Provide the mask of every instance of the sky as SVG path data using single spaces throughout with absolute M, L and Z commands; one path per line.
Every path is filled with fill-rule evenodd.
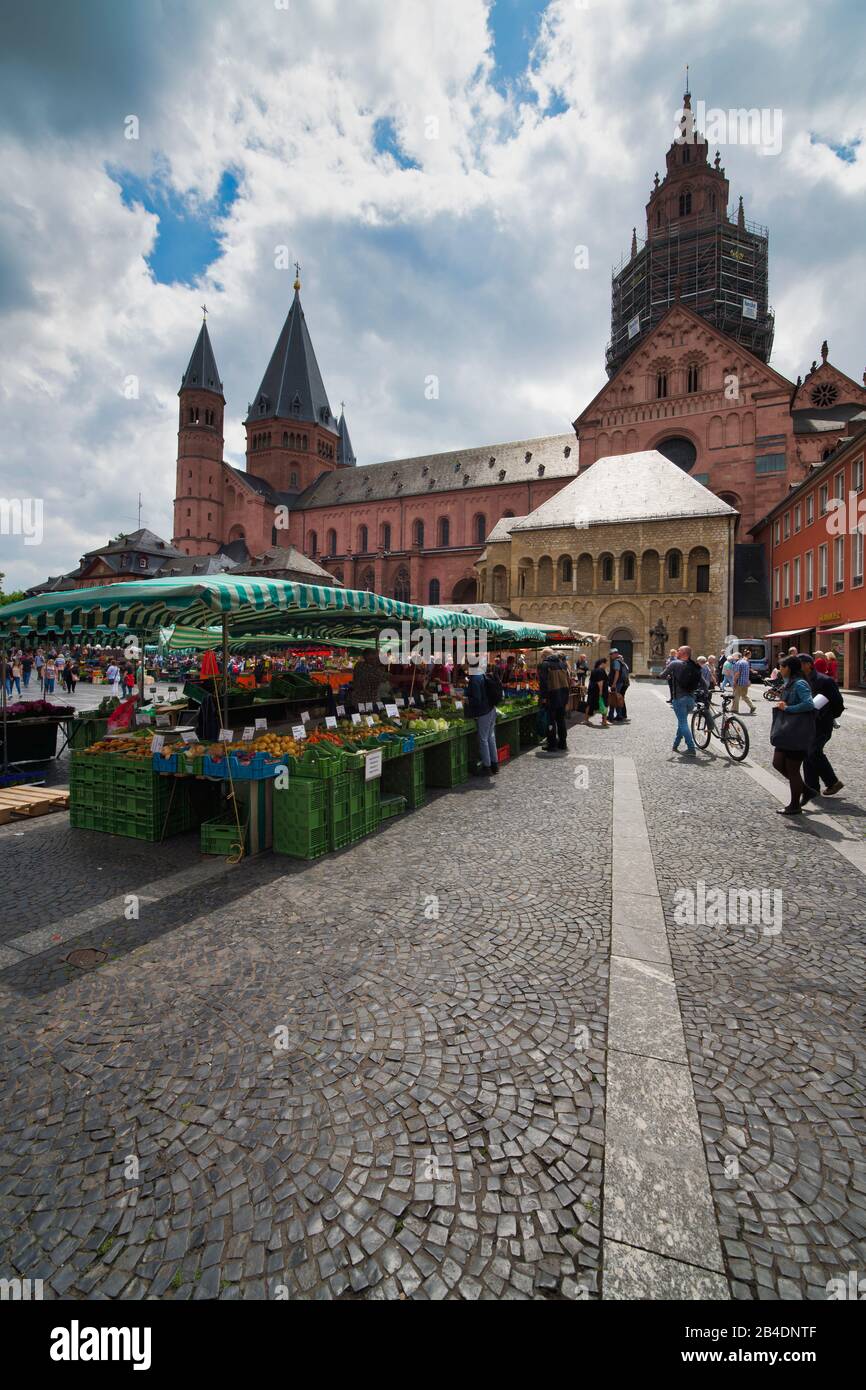
M 7 592 L 74 568 L 84 552 L 139 521 L 170 539 L 176 463 L 177 391 L 206 306 L 211 336 L 226 395 L 226 459 L 243 464 L 243 422 L 291 301 L 295 258 L 301 263 L 302 302 L 333 410 L 343 401 L 358 463 L 563 432 L 601 386 L 610 322 L 610 273 L 643 223 L 654 172 L 664 165 L 690 64 L 692 99 L 723 110 L 758 107 L 781 135 L 776 153 L 735 138 L 720 147 L 734 206 L 742 193 L 747 216 L 770 228 L 770 300 L 777 314 L 773 366 L 794 380 L 829 342 L 831 361 L 859 382 L 865 366 L 866 277 L 861 273 L 866 201 L 866 94 L 856 66 L 840 59 L 863 48 L 866 12 L 861 0 L 726 0 L 546 0 L 76 0 L 0 0 L 4 39 L 0 60 L 0 410 L 0 569 Z M 41 507 L 42 529 L 15 524 L 14 500 Z

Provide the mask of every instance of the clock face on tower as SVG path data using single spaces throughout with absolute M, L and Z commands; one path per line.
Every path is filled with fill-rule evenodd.
M 835 384 L 826 382 L 816 385 L 813 389 L 810 396 L 811 401 L 816 407 L 821 408 L 832 406 L 836 401 L 838 397 L 838 390 Z

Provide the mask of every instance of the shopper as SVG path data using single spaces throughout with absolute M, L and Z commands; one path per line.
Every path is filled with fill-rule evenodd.
M 503 697 L 503 686 L 494 663 L 488 671 L 474 669 L 468 678 L 466 690 L 466 708 L 469 715 L 476 720 L 480 761 L 481 765 L 479 775 L 498 775 L 498 753 L 495 733 L 496 707 Z
M 843 789 L 843 784 L 838 778 L 824 750 L 832 735 L 835 721 L 844 712 L 845 706 L 838 684 L 833 678 L 815 671 L 814 656 L 804 652 L 799 658 L 804 678 L 809 685 L 817 711 L 815 726 L 815 739 L 804 761 L 802 774 L 805 788 L 800 801 L 802 807 L 821 793 L 821 780 L 825 786 L 824 795 L 834 795 Z M 818 707 L 818 696 L 827 702 Z
M 827 673 L 833 681 L 838 682 L 839 667 L 837 658 L 834 651 L 828 651 L 823 654 L 827 663 Z
M 785 656 L 779 666 L 784 680 L 778 703 L 774 704 L 770 741 L 774 749 L 773 766 L 788 780 L 790 791 L 789 804 L 777 810 L 778 815 L 801 815 L 801 801 L 804 789 L 801 767 L 814 741 L 815 733 L 815 712 L 811 689 L 803 677 L 800 659 L 795 656 Z
M 112 691 L 112 695 L 119 698 L 122 694 L 120 680 L 120 670 L 113 657 L 109 663 L 106 672 L 106 682 L 111 684 Z
M 717 661 L 715 655 L 711 654 L 707 659 L 708 666 L 710 671 L 710 689 L 717 688 L 719 684 L 719 679 Z
M 589 725 L 595 713 L 601 713 L 602 727 L 609 727 L 607 715 L 609 691 L 609 681 L 607 669 L 607 658 L 601 657 L 595 662 L 589 677 L 584 724 Z
M 7 676 L 8 692 L 11 696 L 13 684 L 17 693 L 20 697 L 21 691 L 22 665 L 20 653 L 12 657 L 11 663 L 7 668 L 8 675 Z
M 697 750 L 693 740 L 688 721 L 695 706 L 695 693 L 703 683 L 700 666 L 693 659 L 690 645 L 682 645 L 661 674 L 660 679 L 667 679 L 672 692 L 671 702 L 677 718 L 677 730 L 672 747 L 674 752 L 679 752 L 680 741 L 685 740 L 687 754 L 696 755 Z
M 42 669 L 43 679 L 43 694 L 53 694 L 55 685 L 56 669 L 54 657 L 50 656 L 45 662 Z
M 610 713 L 610 723 L 622 723 L 629 722 L 625 700 L 625 696 L 629 686 L 629 667 L 618 649 L 612 648 L 610 654 L 610 668 L 609 683 L 611 704 Z
M 64 678 L 66 688 L 69 694 L 74 694 L 79 675 L 76 659 L 69 657 L 64 670 Z
M 23 687 L 25 691 L 29 688 L 29 684 L 34 662 L 33 656 L 29 652 L 25 652 L 22 657 Z
M 567 664 L 563 656 L 548 647 L 542 650 L 538 669 L 539 681 L 539 703 L 547 712 L 547 740 L 546 751 L 550 753 L 565 751 L 567 747 L 566 720 L 565 713 L 569 698 L 570 686 Z
M 739 713 L 740 702 L 743 698 L 749 707 L 749 712 L 754 715 L 756 708 L 748 693 L 750 681 L 750 650 L 747 648 L 742 650 L 738 657 L 733 664 L 733 713 Z
M 706 656 L 700 655 L 697 660 L 700 667 L 702 680 L 708 693 L 714 688 L 715 683 L 712 669 L 710 665 L 709 660 Z

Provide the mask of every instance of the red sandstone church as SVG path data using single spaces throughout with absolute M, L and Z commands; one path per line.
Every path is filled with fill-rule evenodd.
M 826 342 L 804 379 L 793 384 L 769 365 L 774 324 L 768 301 L 768 238 L 766 229 L 746 221 L 742 204 L 729 216 L 729 184 L 717 152 L 711 165 L 707 143 L 691 125 L 688 92 L 680 135 L 667 152 L 665 178 L 656 175 L 646 208 L 646 239 L 632 235 L 631 253 L 613 277 L 611 341 L 606 354 L 607 383 L 574 420 L 574 434 L 499 443 L 357 467 L 344 413 L 337 421 L 329 404 L 295 281 L 292 305 L 246 419 L 246 470 L 223 461 L 224 392 L 208 330 L 203 323 L 181 384 L 174 545 L 188 556 L 225 552 L 235 560 L 277 573 L 282 550 L 294 545 L 345 585 L 421 602 L 468 603 L 477 598 L 475 563 L 500 518 L 527 514 L 601 457 L 658 449 L 740 512 L 734 608 L 743 619 L 771 612 L 763 547 L 747 544 L 748 530 L 866 417 L 866 389 L 828 362 Z

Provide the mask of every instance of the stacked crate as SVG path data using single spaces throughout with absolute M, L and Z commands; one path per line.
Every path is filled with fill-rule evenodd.
M 70 823 L 74 827 L 156 842 L 195 827 L 215 811 L 216 788 L 156 774 L 149 759 L 124 759 L 110 755 L 102 757 L 86 754 L 72 754 L 70 765 Z

